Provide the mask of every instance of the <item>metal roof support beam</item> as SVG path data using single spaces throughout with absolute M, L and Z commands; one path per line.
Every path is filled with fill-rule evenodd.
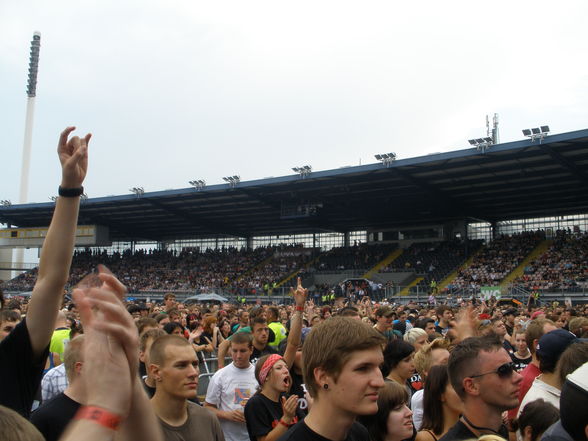
M 110 230 L 115 230 L 128 236 L 128 241 L 137 240 L 148 240 L 158 242 L 159 240 L 158 238 L 142 231 L 139 229 L 129 229 L 117 223 L 98 215 L 94 215 L 92 216 L 87 216 L 83 219 L 82 219 L 77 223 L 82 224 L 94 224 L 106 226 L 109 228 L 109 236 L 112 235 Z M 88 222 L 85 220 L 88 219 Z
M 238 237 L 247 237 L 248 234 L 231 228 L 216 221 L 214 223 L 208 222 L 201 216 L 196 217 L 176 208 L 171 208 L 160 202 L 150 198 L 142 198 L 151 204 L 151 205 L 174 215 L 187 221 L 191 224 L 203 227 L 214 233 L 225 235 L 230 235 Z
M 436 202 L 447 206 L 448 208 L 457 210 L 454 214 L 462 216 L 470 216 L 482 218 L 481 214 L 462 201 L 457 200 L 451 197 L 420 179 L 416 178 L 406 171 L 396 168 L 395 168 L 390 170 L 392 170 L 404 179 L 417 187 L 423 190 L 434 198 Z
M 558 163 L 568 170 L 584 184 L 588 184 L 588 176 L 579 168 L 577 166 L 547 144 L 542 144 L 541 148 L 546 152 Z

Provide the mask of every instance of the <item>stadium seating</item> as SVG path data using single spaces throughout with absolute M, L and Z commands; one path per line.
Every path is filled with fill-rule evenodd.
M 450 291 L 454 291 L 464 289 L 470 289 L 477 290 L 482 286 L 498 286 L 503 279 L 518 266 L 521 261 L 545 238 L 545 233 L 542 231 L 526 232 L 515 234 L 511 236 L 503 235 L 497 238 L 485 246 L 475 257 L 471 264 L 466 268 L 460 270 L 457 277 L 451 284 Z
M 568 230 L 558 230 L 550 248 L 544 253 L 525 267 L 523 275 L 516 279 L 513 283 L 527 290 L 552 291 L 558 290 L 571 291 L 579 290 L 588 287 L 588 268 L 586 264 L 588 257 L 588 235 L 584 233 L 573 233 Z

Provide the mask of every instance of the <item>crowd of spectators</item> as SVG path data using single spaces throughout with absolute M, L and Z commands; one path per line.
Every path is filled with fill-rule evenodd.
M 351 247 L 337 247 L 332 249 L 320 257 L 320 258 L 313 266 L 308 269 L 309 272 L 326 272 L 356 270 L 369 270 L 393 251 L 398 246 L 395 244 L 375 244 L 359 243 L 355 242 Z
M 67 288 L 75 286 L 84 276 L 93 271 L 99 263 L 105 264 L 118 274 L 131 293 L 164 291 L 208 292 L 221 289 L 231 294 L 241 295 L 265 292 L 287 276 L 300 270 L 313 255 L 312 251 L 297 244 L 266 247 L 261 247 L 251 250 L 228 247 L 216 250 L 208 249 L 186 248 L 179 252 L 172 250 L 127 250 L 110 254 L 105 250 L 98 251 L 89 249 L 75 252 Z M 30 291 L 34 285 L 38 269 L 33 269 L 18 276 L 4 285 L 4 289 L 18 291 Z
M 453 240 L 451 241 L 413 243 L 395 260 L 389 265 L 380 270 L 380 272 L 407 271 L 414 271 L 417 276 L 424 277 L 419 283 L 418 289 L 422 290 L 430 287 L 432 280 L 435 284 L 442 280 L 459 266 L 473 253 L 481 246 L 481 240 Z
M 481 286 L 497 286 L 511 272 L 519 265 L 522 261 L 545 237 L 545 231 L 515 233 L 511 236 L 505 235 L 499 236 L 484 247 L 474 258 L 472 262 L 467 268 L 459 270 L 457 276 L 448 287 L 450 291 L 454 289 L 469 289 L 478 292 Z
M 531 262 L 524 268 L 524 274 L 515 280 L 513 284 L 520 286 L 529 291 L 548 291 L 573 290 L 579 288 L 584 288 L 588 286 L 588 267 L 586 263 L 588 259 L 588 233 L 574 233 L 570 230 L 558 230 L 551 245 L 547 251 Z
M 270 295 L 280 281 L 290 278 L 286 286 L 292 286 L 295 280 L 293 275 L 298 274 L 305 280 L 315 274 L 354 269 L 368 270 L 394 250 L 396 245 L 370 245 L 357 243 L 348 248 L 338 247 L 321 254 L 318 249 L 305 248 L 300 244 L 260 247 L 253 250 L 231 248 L 211 249 L 185 248 L 181 251 L 143 250 L 108 253 L 89 249 L 75 252 L 70 276 L 65 289 L 71 289 L 86 275 L 94 270 L 99 262 L 104 262 L 118 274 L 131 293 L 176 291 L 205 293 L 217 290 L 228 295 Z M 588 284 L 588 270 L 585 265 L 588 255 L 588 234 L 559 229 L 548 250 L 529 264 L 524 270 L 524 274 L 512 283 L 529 291 L 584 289 Z M 475 293 L 482 286 L 496 286 L 513 270 L 544 237 L 544 232 L 538 231 L 498 237 L 482 249 L 467 268 L 459 270 L 458 275 L 447 288 L 448 293 L 464 289 Z M 426 292 L 457 268 L 473 253 L 478 251 L 482 243 L 478 240 L 413 243 L 393 262 L 379 272 L 414 271 L 416 276 L 423 277 L 416 289 Z M 387 285 L 350 280 L 345 284 L 315 284 L 312 292 L 318 300 L 326 294 L 358 298 L 368 295 L 375 297 L 386 291 Z M 35 268 L 20 275 L 2 285 L 6 291 L 31 291 L 39 270 Z

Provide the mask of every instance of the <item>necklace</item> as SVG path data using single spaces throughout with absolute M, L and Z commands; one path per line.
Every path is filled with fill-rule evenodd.
M 499 432 L 491 428 L 481 426 L 477 426 L 472 423 L 465 415 L 462 415 L 462 417 L 467 424 L 473 428 L 478 431 L 489 431 L 499 436 L 502 436 Z

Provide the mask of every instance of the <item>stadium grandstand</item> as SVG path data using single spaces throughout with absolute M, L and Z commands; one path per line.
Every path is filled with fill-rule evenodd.
M 329 292 L 342 296 L 370 295 L 399 301 L 426 297 L 432 292 L 439 296 L 468 296 L 488 292 L 505 297 L 524 298 L 537 291 L 548 297 L 586 301 L 586 266 L 588 219 L 588 129 L 490 146 L 482 150 L 475 148 L 333 170 L 300 173 L 282 177 L 207 186 L 203 184 L 182 189 L 83 199 L 79 216 L 80 231 L 90 231 L 84 241 L 80 238 L 72 266 L 69 288 L 101 262 L 110 267 L 128 287 L 133 297 L 157 299 L 172 291 L 182 298 L 198 293 L 215 293 L 230 297 L 280 299 L 299 274 L 316 299 Z M 0 232 L 0 247 L 31 247 L 35 239 L 41 240 L 52 215 L 54 203 L 0 206 L 0 221 L 8 226 Z M 0 267 L 5 273 L 20 270 L 20 274 L 3 283 L 4 292 L 17 295 L 31 290 L 38 270 L 3 261 Z

